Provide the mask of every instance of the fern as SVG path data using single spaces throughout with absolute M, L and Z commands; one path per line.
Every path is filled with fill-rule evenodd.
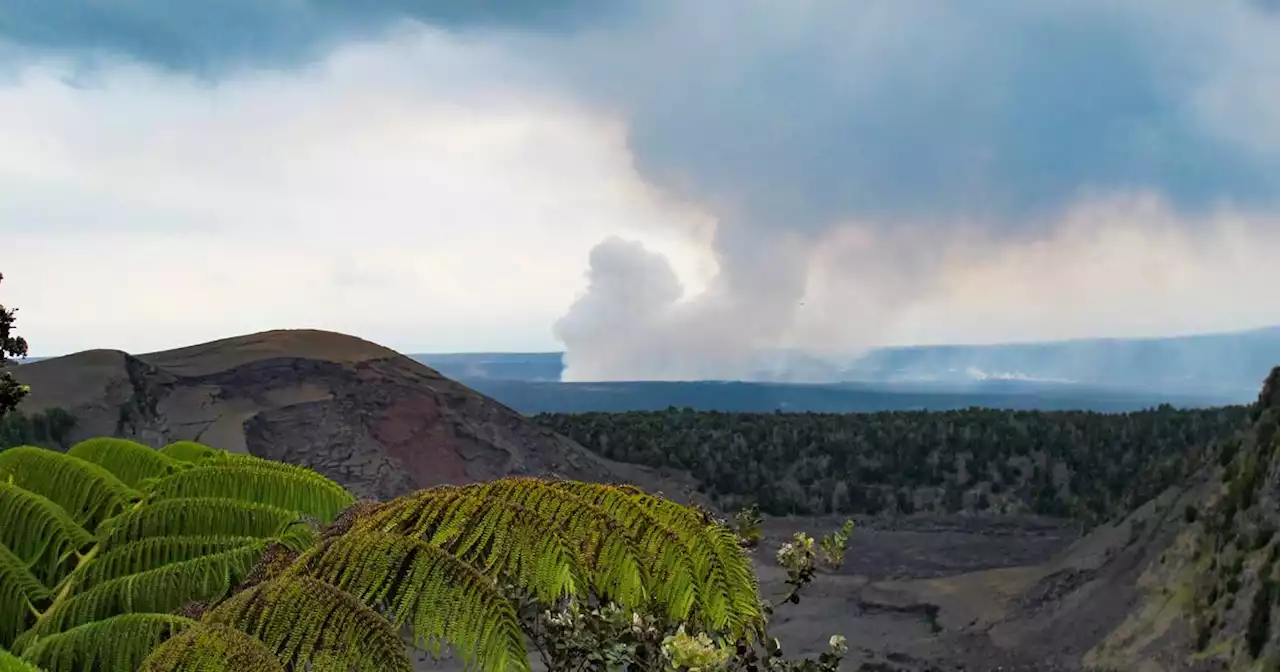
M 161 453 L 178 461 L 190 463 L 198 463 L 226 452 L 192 441 L 178 441 L 167 445 L 160 450 Z
M 163 478 L 149 487 L 149 496 L 154 499 L 164 499 L 178 497 L 218 497 L 267 504 L 307 514 L 327 523 L 332 522 L 337 514 L 355 502 L 355 498 L 343 488 L 316 473 L 305 470 L 282 470 L 247 461 L 240 460 L 209 463 Z
M 587 502 L 629 533 L 633 544 L 640 552 L 651 597 L 667 608 L 669 615 L 677 620 L 695 618 L 709 629 L 726 632 L 734 637 L 758 635 L 763 624 L 758 585 L 749 557 L 744 553 L 736 535 L 727 526 L 705 520 L 696 510 L 667 499 L 647 494 L 635 488 L 569 481 L 545 482 L 544 487 L 574 494 L 577 499 Z M 520 501 L 520 497 L 534 497 L 540 488 L 525 485 L 534 479 L 504 479 L 482 486 L 502 501 Z
M 700 597 L 705 599 L 710 593 L 694 556 L 700 550 L 694 546 L 691 553 L 671 552 L 689 546 L 687 535 L 683 535 L 673 526 L 672 521 L 663 519 L 633 497 L 638 491 L 630 488 L 571 482 L 554 482 L 555 488 L 569 492 L 599 508 L 628 533 L 643 559 L 647 588 L 657 602 L 667 607 L 667 615 L 678 622 L 692 617 Z M 748 587 L 745 592 L 751 593 L 753 589 Z
M 395 500 L 373 513 L 356 525 L 355 530 L 374 530 L 412 537 L 421 537 L 494 577 L 528 590 L 547 603 L 572 594 L 579 594 L 592 583 L 595 576 L 585 577 L 578 549 L 572 548 L 553 521 L 516 503 L 503 502 L 496 506 L 478 488 L 446 486 L 423 491 Z M 628 568 L 634 585 L 639 586 L 638 565 L 620 556 L 614 565 L 625 575 Z
M 0 519 L 5 522 L 0 528 L 0 543 L 18 558 L 45 585 L 52 586 L 74 566 L 74 554 L 92 543 L 93 537 L 70 518 L 63 509 L 47 498 L 6 482 L 0 481 Z
M 284 672 L 279 659 L 259 640 L 245 633 L 226 626 L 213 624 L 201 624 L 173 637 L 156 647 L 142 664 L 138 672 Z
M 76 590 L 83 591 L 109 580 L 158 568 L 167 565 L 200 558 L 213 557 L 227 551 L 244 549 L 248 552 L 262 553 L 273 540 L 241 536 L 192 536 L 150 537 L 127 543 L 100 555 L 92 562 L 84 563 L 71 574 L 70 580 L 75 582 Z
M 696 510 L 667 499 L 636 491 L 629 496 L 670 525 L 685 541 L 687 550 L 698 568 L 700 584 L 699 604 L 709 627 L 735 634 L 758 634 L 763 622 L 756 576 L 748 557 L 743 551 L 736 535 L 726 526 L 705 520 Z M 588 484 L 575 484 L 576 488 L 597 489 L 608 487 Z
M 447 642 L 461 654 L 465 664 L 477 662 L 481 668 L 495 670 L 528 670 L 528 661 L 519 619 L 511 601 L 503 595 L 494 581 L 458 557 L 424 541 L 364 529 L 327 542 L 300 558 L 291 570 L 292 575 L 303 573 L 345 591 L 372 606 L 386 609 L 396 627 L 410 624 L 417 646 L 439 655 L 441 644 Z
M 195 625 L 194 621 L 182 617 L 163 614 L 124 614 L 85 624 L 60 633 L 34 639 L 22 652 L 22 658 L 48 672 L 87 672 L 93 670 L 127 671 L 136 669 L 157 645 Z
M 111 473 L 129 488 L 136 488 L 146 480 L 165 476 L 186 467 L 186 464 L 143 444 L 125 439 L 113 438 L 93 438 L 81 442 L 68 449 L 67 454 L 99 465 Z
M 0 641 L 51 672 L 66 670 L 219 670 L 410 671 L 400 627 L 408 627 L 416 645 L 437 654 L 446 643 L 471 667 L 527 670 L 529 663 L 514 596 L 550 605 L 570 600 L 614 602 L 624 607 L 664 610 L 670 618 L 729 637 L 751 636 L 762 622 L 757 585 L 746 556 L 730 531 L 697 511 L 631 487 L 513 478 L 482 484 L 429 488 L 386 503 L 358 502 L 338 484 L 308 469 L 179 441 L 158 452 L 126 440 L 92 440 L 77 445 L 68 456 L 28 447 L 0 455 L 0 593 Z M 312 523 L 333 521 L 320 538 Z
M 249 545 L 208 555 L 162 565 L 155 568 L 104 581 L 86 590 L 79 591 L 54 605 L 40 617 L 31 632 L 38 636 L 54 633 L 121 613 L 169 613 L 188 603 L 198 601 L 215 601 L 228 595 L 233 587 L 248 575 L 262 553 L 262 547 Z
M 192 441 L 179 441 L 165 446 L 160 452 L 175 459 L 188 463 L 203 466 L 215 464 L 248 464 L 260 467 L 318 478 L 325 482 L 327 487 L 346 491 L 339 484 L 311 469 L 288 463 L 258 457 L 248 454 L 216 449 Z
M 638 555 L 624 531 L 614 527 L 608 517 L 584 502 L 550 489 L 535 480 L 527 480 L 525 491 L 501 498 L 483 485 L 439 487 L 406 495 L 384 505 L 356 526 L 428 539 L 430 543 L 467 557 L 472 564 L 490 570 L 507 568 L 509 561 L 521 555 L 536 559 L 540 550 L 529 546 L 521 547 L 519 542 L 532 540 L 543 545 L 543 568 L 537 574 L 539 581 L 531 585 L 523 572 L 498 574 L 501 578 L 542 595 L 554 590 L 563 572 L 587 574 L 573 589 L 593 588 L 602 595 L 628 606 L 640 604 L 646 599 Z M 546 566 L 545 552 L 559 548 L 556 539 L 574 539 L 576 546 L 558 569 Z M 528 515 L 506 515 L 516 509 Z
M 119 513 L 140 497 L 140 493 L 130 488 L 101 466 L 73 456 L 38 447 L 22 446 L 0 452 L 0 480 L 6 480 L 26 490 L 43 496 L 56 503 L 78 524 L 93 531 L 100 522 Z
M 410 536 L 425 535 L 431 543 L 461 555 L 482 568 L 500 567 L 518 554 L 544 560 L 537 574 L 542 582 L 551 581 L 552 572 L 585 572 L 591 588 L 598 594 L 625 607 L 636 608 L 655 600 L 676 621 L 695 618 L 731 636 L 752 636 L 762 625 L 758 586 L 748 558 L 729 529 L 703 520 L 693 509 L 628 488 L 601 485 L 552 482 L 529 478 L 511 478 L 473 486 L 433 488 L 408 495 L 382 506 L 359 525 Z M 544 559 L 556 538 L 577 541 L 574 562 L 558 568 Z M 534 591 L 547 591 L 546 583 L 529 585 L 528 573 L 506 571 L 501 576 Z M 486 556 L 474 555 L 479 548 Z
M 298 551 L 313 543 L 315 535 L 311 529 L 301 524 L 299 513 L 264 504 L 211 497 L 195 497 L 161 500 L 136 508 L 106 523 L 105 543 L 108 548 L 149 537 L 203 535 L 230 535 L 275 538 Z
M 33 619 L 35 608 L 44 604 L 52 596 L 52 592 L 31 573 L 24 562 L 4 545 L 0 545 L 0 647 L 9 647 L 20 633 L 26 630 Z
M 322 653 L 336 669 L 364 672 L 411 672 L 412 668 L 403 642 L 386 618 L 351 595 L 327 583 L 309 577 L 289 576 L 264 583 L 236 594 L 205 615 L 204 621 L 236 628 L 259 639 L 287 665 L 296 667 Z
M 45 672 L 17 657 L 0 647 L 0 672 Z

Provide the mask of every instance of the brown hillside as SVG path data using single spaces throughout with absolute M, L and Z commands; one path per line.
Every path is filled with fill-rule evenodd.
M 599 459 L 568 439 L 538 427 L 510 409 L 394 351 L 351 336 L 315 330 L 285 330 L 236 337 L 170 351 L 134 356 L 119 351 L 95 350 L 25 365 L 16 374 L 34 390 L 21 409 L 30 412 L 61 406 L 79 418 L 76 439 L 98 435 L 127 436 L 155 446 L 178 440 L 196 440 L 218 447 L 313 467 L 365 496 L 388 498 L 421 486 L 474 481 L 506 475 L 555 473 L 572 478 L 638 481 L 650 487 L 661 487 L 649 473 Z

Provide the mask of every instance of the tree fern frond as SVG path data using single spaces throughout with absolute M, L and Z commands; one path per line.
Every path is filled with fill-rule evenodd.
M 229 559 L 240 556 L 224 556 L 220 554 L 232 551 L 242 551 L 261 554 L 274 540 L 254 537 L 234 536 L 209 536 L 189 535 L 169 537 L 149 537 L 115 547 L 76 568 L 70 575 L 77 591 L 83 592 L 107 581 L 194 559 L 220 557 Z
M 168 476 L 150 485 L 149 495 L 153 500 L 181 497 L 221 497 L 261 503 L 304 513 L 327 523 L 333 521 L 337 514 L 355 502 L 355 498 L 342 487 L 318 474 L 304 470 L 284 470 L 268 468 L 246 461 L 205 463 Z
M 438 487 L 411 493 L 383 505 L 356 526 L 415 537 L 424 536 L 430 543 L 468 555 L 468 559 L 486 570 L 511 566 L 500 556 L 518 549 L 534 559 L 538 554 L 518 542 L 545 534 L 550 545 L 558 538 L 571 541 L 573 557 L 568 566 L 569 576 L 582 575 L 583 579 L 573 581 L 574 589 L 592 588 L 600 595 L 624 605 L 635 606 L 646 601 L 640 561 L 624 530 L 615 527 L 605 514 L 569 494 L 550 490 L 532 478 L 509 493 L 496 493 L 482 484 Z M 526 584 L 522 574 L 494 576 L 543 593 L 546 581 L 559 580 L 567 563 L 556 565 L 543 552 L 538 584 Z M 532 529 L 510 529 L 512 523 L 531 524 Z M 511 517 L 512 510 L 529 512 L 530 516 Z M 477 557 L 476 550 L 489 557 Z
M 42 668 L 47 672 L 85 672 L 93 670 L 127 671 L 136 670 L 151 650 L 169 638 L 195 625 L 195 621 L 177 616 L 165 614 L 125 614 L 88 623 L 63 632 L 33 639 L 22 652 L 23 659 Z
M 226 452 L 192 441 L 178 441 L 169 444 L 160 449 L 161 453 L 176 460 L 189 463 L 199 463 L 207 459 L 215 457 Z
M 56 503 L 78 524 L 92 532 L 101 521 L 119 513 L 140 497 L 140 493 L 130 488 L 103 467 L 77 457 L 38 447 L 22 446 L 0 452 L 0 480 L 8 480 L 22 488 L 41 495 Z
M 11 646 L 16 637 L 28 628 L 34 619 L 33 608 L 42 607 L 52 595 L 52 591 L 31 573 L 24 562 L 4 545 L 0 544 L 0 647 Z
M 77 590 L 65 599 L 59 599 L 37 621 L 32 630 L 36 636 L 49 635 L 122 613 L 170 613 L 191 602 L 218 600 L 226 596 L 248 575 L 262 554 L 263 546 L 250 545 L 164 565 L 148 570 L 104 581 L 84 591 Z
M 166 499 L 149 503 L 131 510 L 105 524 L 105 545 L 110 550 L 122 544 L 150 537 L 203 535 L 208 536 L 235 535 L 277 539 L 291 548 L 299 550 L 308 547 L 314 542 L 315 532 L 300 522 L 299 515 L 295 512 L 268 505 L 222 498 L 204 497 Z
M 528 670 L 528 656 L 515 607 L 493 580 L 460 558 L 423 540 L 368 530 L 359 530 L 328 541 L 304 555 L 289 572 L 303 573 L 341 589 L 371 606 L 387 608 L 397 628 L 409 623 L 416 645 L 439 656 L 441 643 L 449 643 L 469 667 L 473 662 L 485 670 Z
M 659 517 L 631 497 L 638 490 L 631 486 L 623 487 L 554 480 L 550 485 L 559 490 L 567 491 L 599 508 L 627 532 L 639 552 L 643 565 L 647 590 L 657 603 L 664 606 L 669 617 L 679 622 L 689 619 L 703 594 L 703 580 L 698 564 L 689 552 L 686 538 L 673 528 L 670 522 Z
M 419 492 L 394 501 L 372 513 L 354 529 L 377 530 L 413 537 L 420 537 L 469 563 L 493 579 L 529 590 L 542 602 L 548 603 L 590 587 L 607 588 L 607 581 L 594 581 L 599 572 L 593 574 L 583 568 L 579 554 L 584 540 L 575 538 L 569 543 L 555 520 L 510 501 L 497 502 L 484 496 L 485 490 L 473 487 L 443 487 Z M 624 556 L 610 569 L 621 576 L 630 568 L 634 574 L 631 586 L 640 587 L 638 567 Z M 619 543 L 626 541 L 618 535 Z
M 615 501 L 611 509 L 601 505 L 608 501 L 596 501 L 559 486 L 559 482 L 528 478 L 507 478 L 470 487 L 478 492 L 493 507 L 514 505 L 536 510 L 567 538 L 579 542 L 585 562 L 594 572 L 592 586 L 597 593 L 624 607 L 637 607 L 655 599 L 674 619 L 683 620 L 688 617 L 698 591 L 697 576 L 693 562 L 686 555 L 680 539 L 659 520 L 632 506 L 633 518 L 618 515 L 617 505 L 626 499 L 625 493 L 606 486 L 600 492 Z
M 279 659 L 259 640 L 243 632 L 226 626 L 213 624 L 201 624 L 172 637 L 154 649 L 143 662 L 138 672 L 284 672 Z
M 639 491 L 630 493 L 630 498 L 668 523 L 686 542 L 686 546 L 698 569 L 700 581 L 699 607 L 708 627 L 738 635 L 752 635 L 762 633 L 763 619 L 757 578 L 749 557 L 743 549 L 737 536 L 725 525 L 704 520 L 698 511 L 670 500 Z M 579 482 L 575 487 L 583 489 L 608 487 Z
M 370 516 L 382 507 L 382 502 L 370 499 L 360 499 L 339 513 L 335 520 L 323 530 L 321 536 L 322 540 L 342 535 L 348 532 L 354 525 Z
M 148 479 L 162 477 L 187 467 L 188 465 L 144 444 L 125 439 L 104 437 L 87 439 L 71 447 L 67 454 L 99 465 L 114 475 L 128 487 L 137 489 L 140 483 Z
M 698 568 L 687 550 L 685 542 L 668 523 L 631 500 L 630 491 L 608 485 L 583 489 L 571 488 L 573 481 L 540 481 L 532 479 L 503 479 L 483 486 L 491 499 L 531 498 L 531 504 L 545 509 L 561 524 L 576 530 L 569 534 L 581 539 L 587 531 L 580 529 L 580 508 L 585 506 L 627 538 L 643 576 L 645 588 L 642 599 L 651 599 L 664 607 L 669 617 L 685 622 L 697 602 L 701 587 Z M 616 563 L 620 562 L 621 550 L 608 544 L 595 544 L 586 546 L 596 565 L 606 572 L 616 572 Z M 637 600 L 612 598 L 614 603 L 637 608 Z M 615 586 L 620 578 L 606 574 L 609 586 Z M 541 484 L 530 489 L 529 482 Z
M 565 538 L 581 542 L 586 564 L 594 570 L 593 587 L 624 607 L 640 606 L 639 600 L 653 599 L 677 620 L 695 617 L 709 628 L 743 636 L 757 631 L 762 623 L 758 586 L 749 560 L 728 528 L 705 521 L 697 511 L 667 499 L 648 495 L 635 488 L 523 478 L 507 478 L 457 489 L 487 502 L 481 511 L 457 511 L 453 521 L 422 507 L 442 490 L 435 489 L 408 496 L 419 500 L 416 524 L 403 531 L 419 532 L 423 523 L 437 528 L 433 542 L 440 543 L 441 530 L 467 529 L 466 517 L 476 518 L 478 525 L 492 525 L 493 510 L 515 506 L 539 512 L 551 529 L 560 530 Z M 633 589 L 630 571 L 624 577 L 617 572 L 634 558 L 643 570 L 644 592 Z M 372 518 L 383 520 L 404 514 L 395 500 Z
M 203 622 L 233 627 L 260 639 L 286 665 L 298 669 L 321 654 L 329 661 L 340 664 L 336 669 L 370 672 L 411 672 L 412 668 L 404 643 L 387 619 L 352 595 L 322 581 L 310 577 L 286 576 L 239 592 L 204 615 Z
M 0 672 L 46 672 L 39 668 L 25 661 L 0 647 Z
M 217 449 L 191 441 L 180 441 L 168 445 L 160 451 L 180 461 L 201 465 L 218 464 L 248 464 L 276 470 L 316 477 L 326 482 L 329 487 L 342 488 L 335 482 L 312 469 L 297 465 L 258 457 L 247 453 L 240 453 Z
M 77 524 L 54 501 L 13 484 L 0 480 L 0 518 L 5 524 L 0 525 L 0 543 L 21 560 L 39 580 L 51 587 L 74 566 L 74 553 L 93 543 L 93 536 Z

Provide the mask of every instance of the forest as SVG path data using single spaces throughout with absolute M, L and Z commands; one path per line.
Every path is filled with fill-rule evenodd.
M 752 504 L 771 515 L 858 514 L 979 511 L 1065 516 L 1093 524 L 1123 513 L 1180 480 L 1206 453 L 1205 448 L 1247 425 L 1247 406 L 1231 406 L 1209 409 L 1177 409 L 1166 405 L 1144 411 L 1123 413 L 1014 411 L 975 408 L 941 412 L 888 412 L 857 414 L 784 413 L 725 413 L 672 408 L 656 412 L 541 414 L 535 420 L 608 458 L 660 468 L 688 470 L 703 493 L 728 510 Z
M 0 415 L 0 450 L 16 446 L 33 445 L 64 450 L 70 447 L 71 432 L 76 426 L 76 419 L 71 413 L 59 408 L 51 408 L 46 411 L 26 414 L 16 410 Z

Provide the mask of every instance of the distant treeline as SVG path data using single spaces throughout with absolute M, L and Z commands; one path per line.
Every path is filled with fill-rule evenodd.
M 76 427 L 76 418 L 70 413 L 58 407 L 46 411 L 29 414 L 13 411 L 0 418 L 0 450 L 22 445 L 33 445 L 64 450 L 70 447 L 71 432 Z
M 980 511 L 1070 516 L 1093 524 L 1128 510 L 1182 479 L 1211 442 L 1230 436 L 1247 424 L 1247 406 L 1183 410 L 1163 406 L 1150 410 L 1118 414 L 975 409 L 935 412 L 886 412 L 862 414 L 780 413 L 733 413 L 672 409 L 654 412 L 547 414 L 535 416 L 538 422 L 613 460 L 690 471 L 704 493 L 729 509 L 755 502 L 768 514 L 855 514 Z

